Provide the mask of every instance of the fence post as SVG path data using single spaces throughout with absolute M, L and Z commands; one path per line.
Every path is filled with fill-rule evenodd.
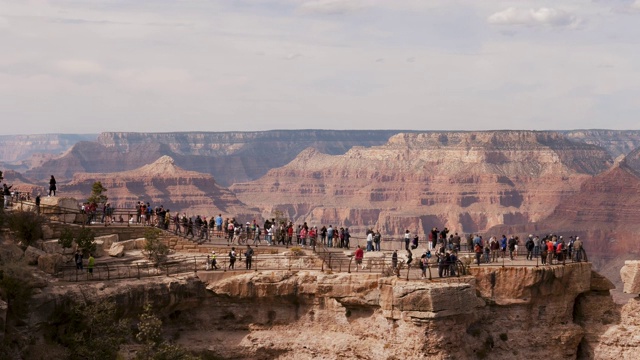
M 350 268 L 353 258 L 352 256 L 349 260 L 348 269 L 348 273 L 351 273 Z M 357 265 L 356 268 L 357 270 Z
M 194 258 L 194 273 L 197 274 L 197 260 L 195 255 Z
M 110 272 L 108 264 L 105 264 L 107 271 L 107 280 L 110 280 Z
M 137 268 L 137 278 L 140 279 L 140 269 L 139 264 L 136 264 Z

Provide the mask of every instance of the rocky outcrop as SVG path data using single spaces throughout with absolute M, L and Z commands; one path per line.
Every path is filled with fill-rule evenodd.
M 284 211 L 289 217 L 314 224 L 342 224 L 359 231 L 374 225 L 386 234 L 400 234 L 406 229 L 423 234 L 433 226 L 444 227 L 466 232 L 481 231 L 498 224 L 519 224 L 545 219 L 564 198 L 579 190 L 581 184 L 593 175 L 605 170 L 612 164 L 610 156 L 602 149 L 595 146 L 572 142 L 558 133 L 522 131 L 496 131 L 492 132 L 465 132 L 405 134 L 394 135 L 386 145 L 368 148 L 353 148 L 344 155 L 332 156 L 309 148 L 286 166 L 269 171 L 263 178 L 250 183 L 236 184 L 231 187 L 240 200 L 260 207 L 266 217 L 276 209 Z
M 595 145 L 606 149 L 614 159 L 615 158 L 621 155 L 626 155 L 635 149 L 640 147 L 640 130 L 606 130 L 576 130 L 560 131 L 563 133 L 570 139 L 574 141 Z
M 80 197 L 91 193 L 91 187 L 95 181 L 101 181 L 102 185 L 108 189 L 106 194 L 109 198 L 109 202 L 116 208 L 122 207 L 132 209 L 138 201 L 150 201 L 154 206 L 163 205 L 165 209 L 170 209 L 175 215 L 176 211 L 211 216 L 219 213 L 248 218 L 256 213 L 242 203 L 228 190 L 218 185 L 210 175 L 182 169 L 177 166 L 172 158 L 165 156 L 152 163 L 134 170 L 115 173 L 86 173 L 76 174 L 71 182 L 64 187 L 65 194 Z
M 631 261 L 626 261 L 624 266 L 621 268 L 620 273 L 622 280 L 624 284 L 624 292 L 631 294 L 640 294 L 640 261 L 633 260 Z

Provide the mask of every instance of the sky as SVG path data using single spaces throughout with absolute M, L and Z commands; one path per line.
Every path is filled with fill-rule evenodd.
M 280 129 L 404 129 L 408 130 L 577 129 L 640 129 L 640 0 L 555 0 L 551 1 L 441 0 L 0 0 L 0 134 L 199 131 L 246 131 Z

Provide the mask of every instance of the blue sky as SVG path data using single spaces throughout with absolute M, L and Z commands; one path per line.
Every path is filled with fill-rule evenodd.
M 565 129 L 588 128 L 639 129 L 640 61 L 640 1 L 604 0 L 505 1 L 409 0 L 257 0 L 253 1 L 155 0 L 0 0 L 0 133 L 95 133 L 105 131 L 230 131 L 313 128 L 336 129 L 482 130 L 487 129 Z

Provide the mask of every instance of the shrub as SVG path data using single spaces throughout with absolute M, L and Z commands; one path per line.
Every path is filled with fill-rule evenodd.
M 96 249 L 95 238 L 95 233 L 91 229 L 87 228 L 79 229 L 75 235 L 75 240 L 79 248 L 83 250 L 84 253 L 94 253 Z
M 507 333 L 503 333 L 499 334 L 499 336 L 500 340 L 505 341 L 509 340 L 508 339 L 508 337 Z
M 58 243 L 64 248 L 71 248 L 73 244 L 73 241 L 75 237 L 74 232 L 69 228 L 63 228 L 61 232 L 61 234 L 58 240 Z
M 24 211 L 15 211 L 9 214 L 6 214 L 6 220 L 9 228 L 22 243 L 25 247 L 31 245 L 34 241 L 42 238 L 43 234 L 42 230 L 43 218 L 36 213 Z
M 70 310 L 57 313 L 58 319 L 53 319 L 52 324 L 56 329 L 53 340 L 68 348 L 70 354 L 69 359 L 115 359 L 121 345 L 128 339 L 130 334 L 129 321 L 118 319 L 115 302 L 105 301 L 94 304 L 73 305 Z
M 303 250 L 299 247 L 297 246 L 293 246 L 295 247 L 291 247 L 290 250 L 291 253 L 296 256 L 300 256 L 304 255 L 304 254 Z
M 143 312 L 140 316 L 138 326 L 138 331 L 136 338 L 143 346 L 141 351 L 136 354 L 136 359 L 145 360 L 149 359 L 176 360 L 195 360 L 200 358 L 191 355 L 187 350 L 177 345 L 168 342 L 162 336 L 162 322 L 152 311 L 151 305 L 147 304 Z
M 145 232 L 144 236 L 146 240 L 144 251 L 149 259 L 157 266 L 160 263 L 166 259 L 166 255 L 170 252 L 168 246 L 161 242 L 159 238 L 161 231 L 155 228 L 148 228 Z
M 32 271 L 25 267 L 24 263 L 15 262 L 10 263 L 4 263 L 0 268 L 0 287 L 3 299 L 7 301 L 8 307 L 8 316 L 15 319 L 23 319 L 27 314 L 29 309 L 28 306 L 33 290 L 33 282 Z

